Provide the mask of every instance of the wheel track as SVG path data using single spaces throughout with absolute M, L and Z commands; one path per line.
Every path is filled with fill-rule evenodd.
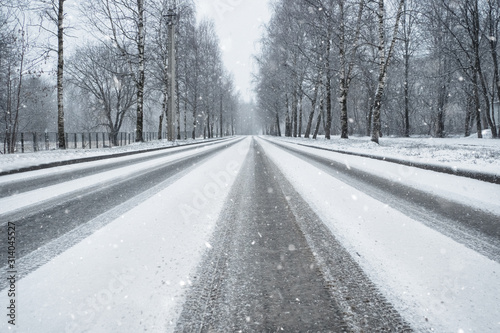
M 314 275 L 322 281 L 323 288 L 332 298 L 329 307 L 331 311 L 338 312 L 341 317 L 335 326 L 321 331 L 350 332 L 413 332 L 410 327 L 370 280 L 357 263 L 326 228 L 318 217 L 298 194 L 277 168 L 267 157 L 263 157 L 267 172 L 274 176 L 278 191 L 285 196 L 288 204 L 284 209 L 292 213 L 296 222 L 287 227 L 297 230 L 307 243 L 306 255 L 313 263 L 310 268 L 310 276 Z M 239 230 L 235 223 L 231 223 L 232 212 L 237 203 L 233 198 L 237 198 L 243 181 L 238 177 L 226 203 L 226 208 L 220 217 L 211 240 L 213 248 L 207 251 L 194 279 L 194 284 L 188 295 L 175 331 L 180 332 L 214 332 L 223 327 L 228 331 L 235 331 L 234 323 L 238 320 L 238 311 L 230 307 L 231 296 L 224 293 L 224 285 L 231 284 L 230 279 L 235 279 L 234 275 L 229 277 L 231 260 L 238 261 L 241 253 L 232 252 Z M 248 327 L 243 331 L 279 331 L 281 327 L 274 327 L 275 330 L 263 329 L 264 327 L 269 328 L 272 323 L 264 323 L 259 329 Z M 280 293 L 271 291 L 263 295 L 263 297 L 283 297 Z M 265 307 L 268 303 L 264 302 L 264 313 L 273 310 Z M 245 305 L 239 304 L 240 307 L 251 306 L 251 300 Z M 258 152 L 264 151 L 258 144 Z
M 272 162 L 268 161 L 281 186 L 281 190 L 288 200 L 289 204 L 306 239 L 314 254 L 320 270 L 325 279 L 329 291 L 341 307 L 350 332 L 414 332 L 411 328 L 371 281 L 363 271 L 359 265 L 336 239 L 321 221 L 317 215 L 301 197 L 281 172 Z

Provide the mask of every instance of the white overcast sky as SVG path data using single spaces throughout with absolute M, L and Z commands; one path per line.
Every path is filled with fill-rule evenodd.
M 245 100 L 249 101 L 253 95 L 252 91 L 251 76 L 253 63 L 252 56 L 258 52 L 258 44 L 263 32 L 263 25 L 269 21 L 271 15 L 269 9 L 268 0 L 195 0 L 199 19 L 206 17 L 213 19 L 215 22 L 223 53 L 223 59 L 227 69 L 233 73 L 235 82 Z
M 253 97 L 252 86 L 252 69 L 253 65 L 252 56 L 258 52 L 258 44 L 263 32 L 263 25 L 270 20 L 269 0 L 195 0 L 198 20 L 205 18 L 214 19 L 223 54 L 223 60 L 226 67 L 234 76 L 235 84 L 243 97 L 247 102 Z M 87 32 L 81 30 L 79 26 L 78 0 L 69 0 L 64 4 L 68 14 L 67 20 L 75 29 L 70 34 L 79 38 L 67 38 L 68 43 L 73 46 L 82 44 L 88 37 Z M 70 49 L 68 54 L 72 54 Z

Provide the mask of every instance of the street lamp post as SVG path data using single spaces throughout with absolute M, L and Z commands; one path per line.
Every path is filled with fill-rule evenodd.
M 177 113 L 176 92 L 176 85 L 175 42 L 175 26 L 177 22 L 177 15 L 173 9 L 169 9 L 167 15 L 166 14 L 168 29 L 168 58 L 169 86 L 168 104 L 167 117 L 167 137 L 168 141 L 175 141 L 176 136 L 175 133 L 175 118 Z

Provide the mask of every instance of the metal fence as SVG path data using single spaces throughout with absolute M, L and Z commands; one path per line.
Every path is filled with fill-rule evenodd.
M 118 133 L 116 145 L 113 145 L 113 141 L 110 133 L 102 132 L 95 132 L 91 133 L 65 133 L 66 149 L 90 149 L 103 148 L 117 146 L 124 146 L 135 142 L 136 134 L 123 132 Z M 37 133 L 31 132 L 26 132 L 22 133 L 18 133 L 16 138 L 15 153 L 34 152 L 48 150 L 53 150 L 58 148 L 58 134 L 54 132 Z M 144 141 L 151 141 L 158 140 L 158 132 L 143 132 L 143 137 Z M 5 154 L 8 150 L 5 133 L 0 133 L 0 139 L 2 143 L 1 152 Z M 166 138 L 166 133 L 162 133 L 162 139 Z

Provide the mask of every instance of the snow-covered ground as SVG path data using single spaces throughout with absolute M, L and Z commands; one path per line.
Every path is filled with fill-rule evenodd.
M 438 164 L 472 170 L 500 174 L 500 140 L 491 139 L 491 134 L 485 132 L 483 140 L 473 136 L 469 137 L 444 138 L 440 139 L 436 138 L 398 138 L 386 137 L 380 138 L 380 144 L 372 143 L 369 137 L 351 137 L 347 140 L 343 140 L 336 136 L 330 140 L 326 140 L 323 136 L 318 136 L 317 140 L 301 138 L 289 138 L 281 137 L 280 140 L 291 142 L 317 146 L 335 150 L 389 157 L 426 163 Z
M 208 241 L 252 141 L 248 138 L 195 167 L 191 172 L 171 183 L 163 185 L 163 189 L 114 220 L 17 282 L 18 325 L 10 327 L 4 319 L 0 324 L 0 332 L 65 332 L 172 331 L 182 306 L 186 290 L 192 282 L 194 273 L 204 251 L 213 247 Z M 329 175 L 307 162 L 263 140 L 258 139 L 270 157 L 292 184 L 388 299 L 417 331 L 456 332 L 500 332 L 500 264 L 484 256 L 353 187 Z M 500 140 L 457 139 L 404 139 L 382 138 L 380 146 L 371 143 L 368 138 L 326 141 L 270 137 L 266 139 L 321 145 L 332 149 L 345 150 L 474 168 L 479 171 L 500 172 Z M 500 186 L 479 181 L 390 163 L 287 144 L 295 148 L 340 161 L 350 167 L 376 173 L 381 176 L 460 203 L 469 205 L 500 215 Z M 0 169 L 15 168 L 89 156 L 84 154 L 108 154 L 112 149 L 85 151 L 80 150 L 44 152 L 33 154 L 0 156 Z M 19 265 L 28 260 L 34 260 L 49 247 L 57 245 L 78 233 L 76 229 L 21 259 Z M 0 186 L 26 175 L 20 174 L 1 177 Z M 6 304 L 6 289 L 0 292 L 0 304 Z M 53 189 L 38 190 L 36 197 L 41 197 Z M 55 170 L 39 170 L 28 174 L 39 175 Z M 58 167 L 77 171 L 80 165 Z M 189 154 L 180 152 L 175 158 Z M 28 198 L 20 204 L 29 205 Z
M 0 172 L 2 172 L 27 167 L 45 164 L 53 162 L 62 161 L 99 156 L 113 155 L 128 152 L 162 148 L 164 147 L 179 146 L 196 143 L 209 142 L 218 139 L 208 139 L 204 140 L 200 139 L 195 140 L 189 139 L 187 140 L 178 140 L 174 142 L 170 142 L 166 140 L 162 140 L 140 143 L 135 143 L 125 146 L 120 146 L 108 148 L 86 149 L 72 149 L 60 150 L 56 149 L 44 151 L 26 153 L 10 154 L 0 154 Z
M 204 250 L 211 247 L 208 240 L 227 195 L 247 153 L 251 140 L 248 138 L 199 165 L 192 171 L 152 197 L 140 204 L 24 278 L 17 282 L 17 326 L 8 325 L 5 319 L 0 324 L 1 332 L 134 332 L 145 331 L 158 332 L 172 329 L 180 310 L 185 290 L 191 283 L 192 275 Z M 3 290 L 0 297 L 5 305 L 7 292 Z M 51 242 L 63 242 L 65 239 L 56 239 Z M 43 252 L 42 248 L 34 252 Z M 43 247 L 51 247 L 50 243 Z
M 455 332 L 500 332 L 500 294 L 494 291 L 500 290 L 500 264 L 474 251 L 392 208 L 378 200 L 333 177 L 327 175 L 321 170 L 263 140 L 259 140 L 266 152 L 326 225 L 358 262 L 370 278 L 410 324 L 418 331 Z M 370 161 L 368 166 L 364 158 L 317 150 L 313 154 L 339 160 L 352 167 L 363 168 L 392 179 L 401 181 L 431 192 L 439 193 L 441 196 L 487 209 L 500 215 L 500 186 L 479 181 L 408 167 L 402 167 L 388 162 Z

